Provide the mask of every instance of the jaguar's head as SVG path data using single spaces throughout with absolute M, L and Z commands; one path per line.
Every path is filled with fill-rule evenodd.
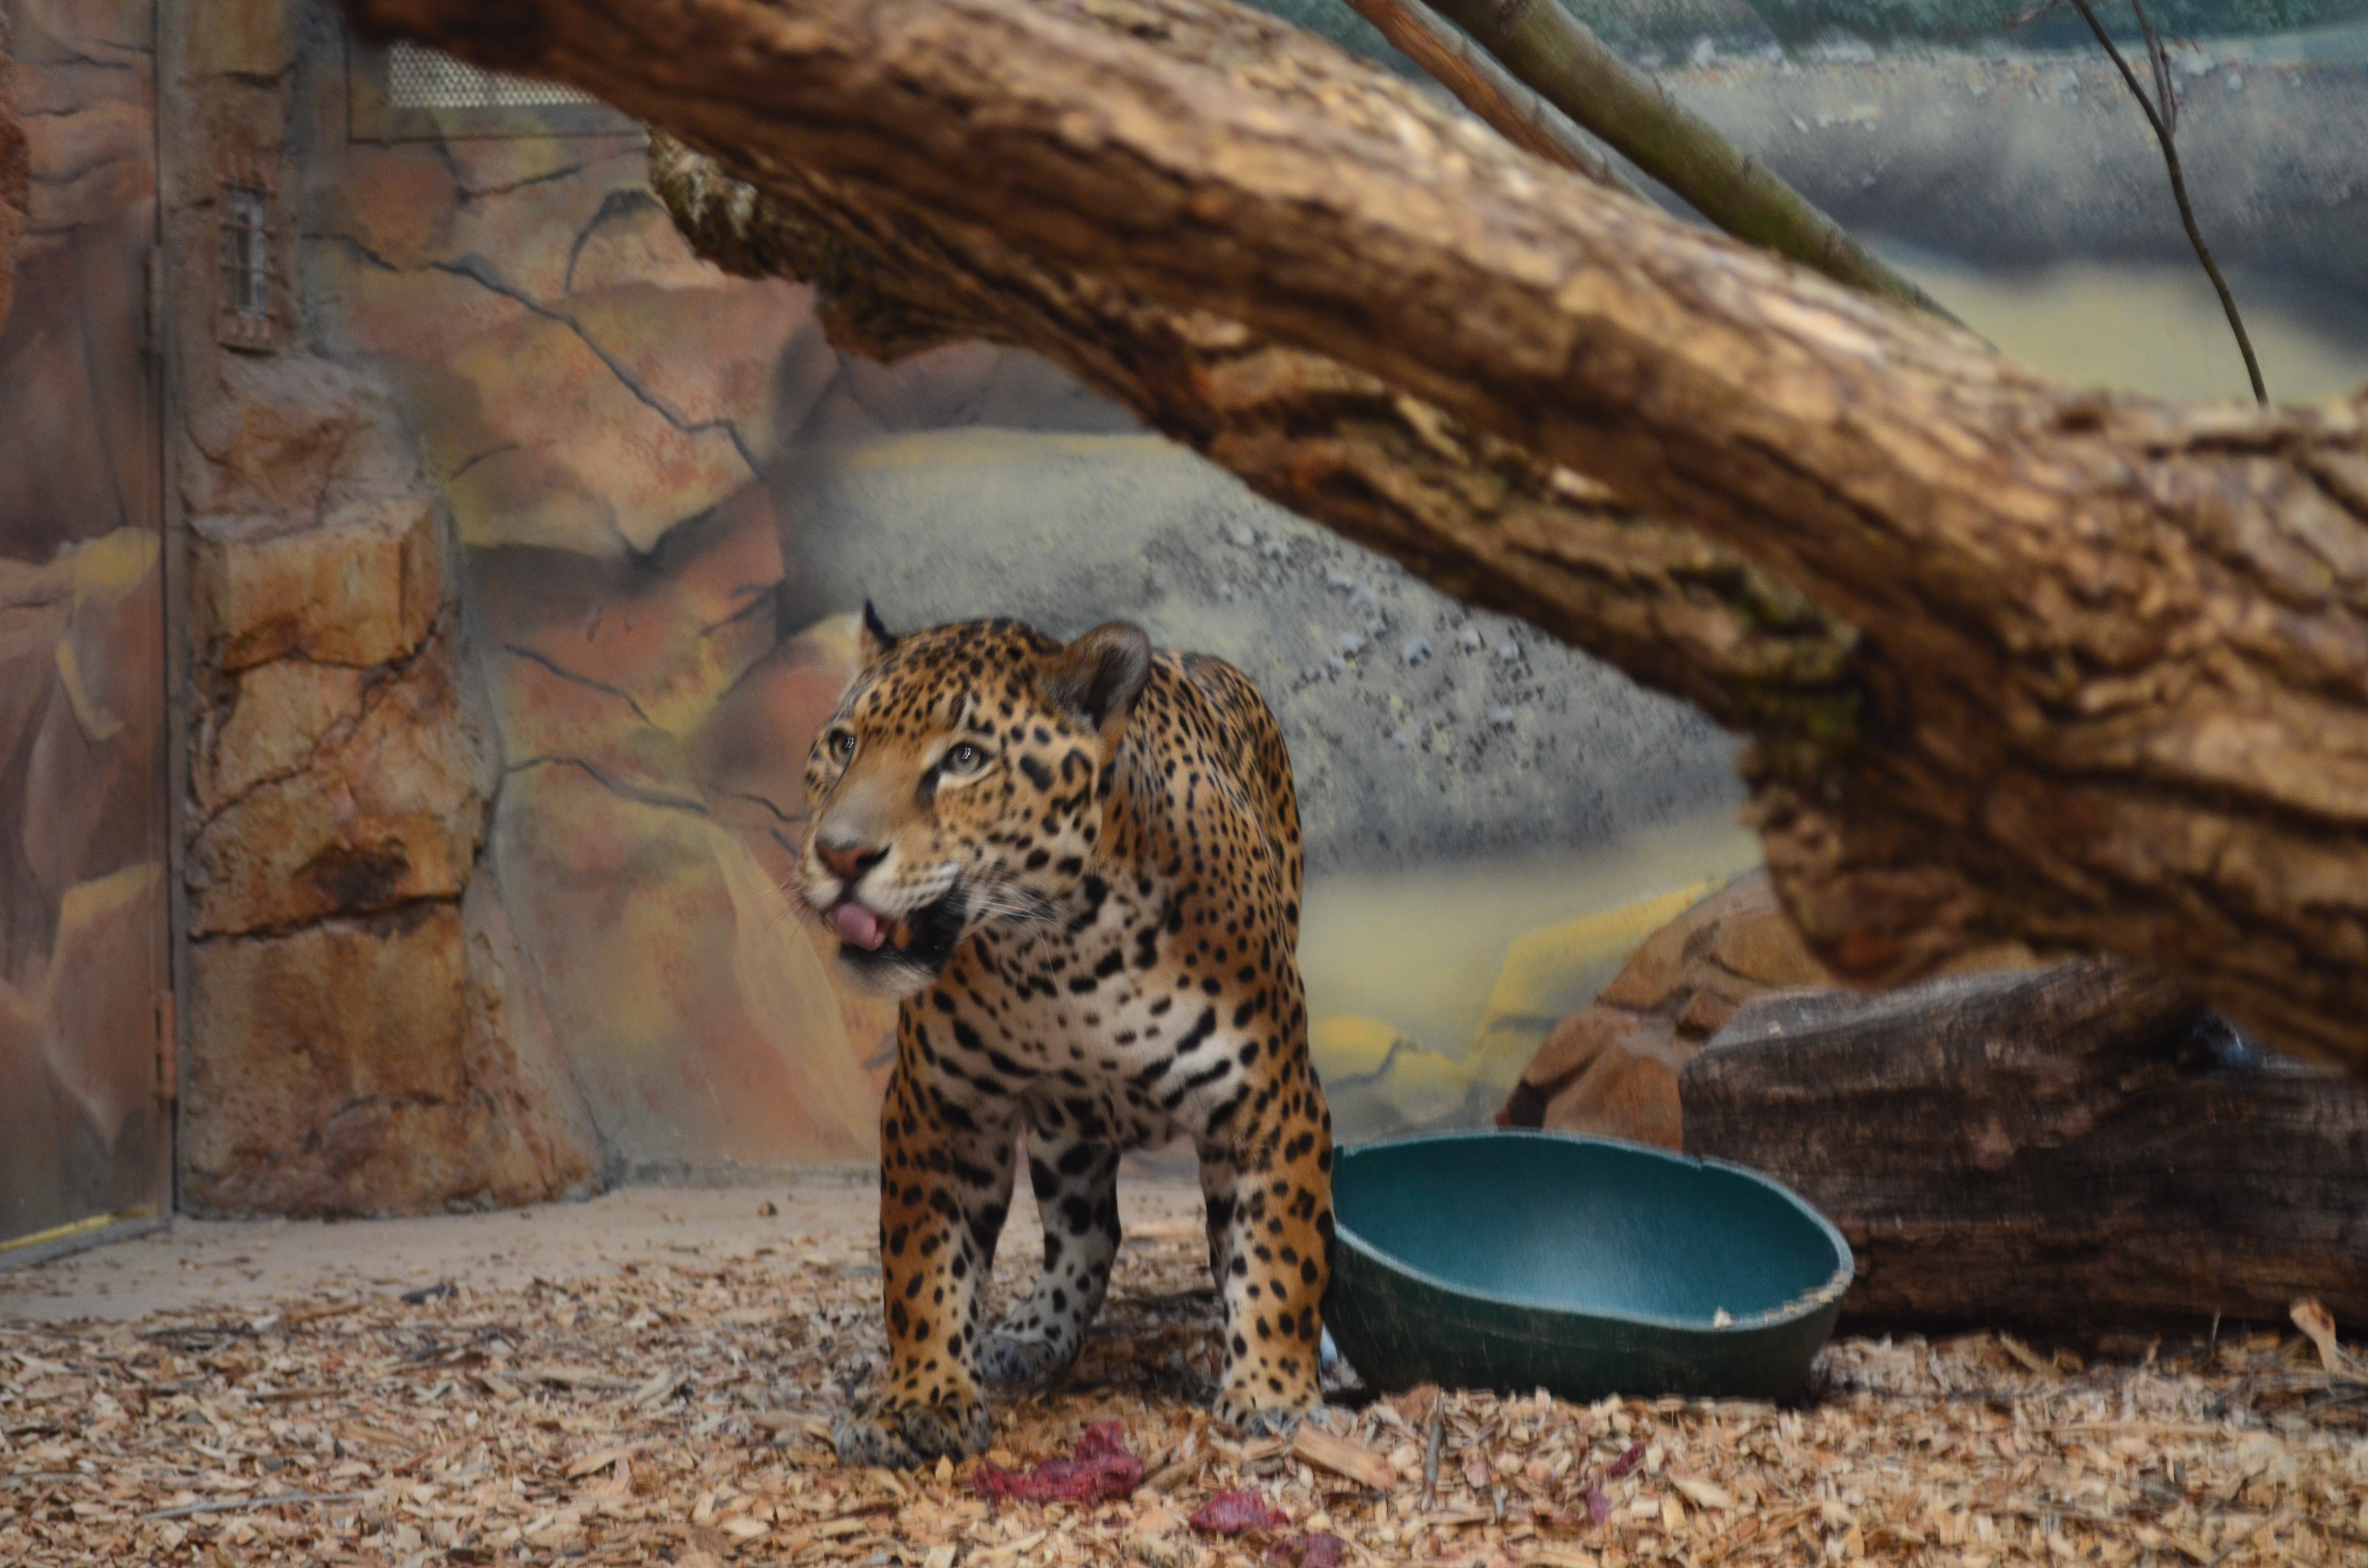
M 939 974 L 962 942 L 990 922 L 1045 919 L 1082 881 L 1101 835 L 1113 761 L 1152 665 L 1148 639 L 1133 624 L 1107 623 L 1064 645 L 1012 620 L 973 620 L 894 637 L 867 602 L 862 636 L 863 666 L 833 718 L 821 729 L 805 770 L 812 824 L 799 859 L 798 893 L 837 930 L 843 961 L 866 983 L 895 994 L 912 994 Z

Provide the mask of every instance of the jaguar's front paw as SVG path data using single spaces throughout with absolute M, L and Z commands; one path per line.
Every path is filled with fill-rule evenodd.
M 1076 1352 L 1041 1336 L 1008 1334 L 998 1330 L 989 1333 L 980 1348 L 980 1367 L 985 1377 L 996 1385 L 1007 1387 L 1031 1386 L 1053 1379 L 1076 1361 Z
M 1321 1403 L 1312 1392 L 1300 1403 L 1257 1402 L 1246 1390 L 1229 1390 L 1221 1394 L 1213 1410 L 1218 1418 L 1253 1437 L 1288 1437 L 1295 1432 L 1302 1420 L 1314 1417 L 1321 1421 Z
M 965 1405 L 880 1404 L 841 1415 L 834 1424 L 831 1436 L 841 1464 L 910 1469 L 943 1457 L 957 1460 L 986 1449 L 992 1441 L 992 1421 L 984 1403 L 974 1401 Z

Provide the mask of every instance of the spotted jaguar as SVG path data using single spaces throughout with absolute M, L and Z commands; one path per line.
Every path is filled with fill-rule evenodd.
M 1244 676 L 1215 657 L 1153 649 L 1140 628 L 1113 621 L 1063 642 L 1011 619 L 973 620 L 896 636 L 865 606 L 860 671 L 813 748 L 805 779 L 812 816 L 797 872 L 800 897 L 837 936 L 840 961 L 860 979 L 903 997 L 881 1126 L 881 1248 L 889 1360 L 876 1395 L 836 1426 L 842 1460 L 899 1467 L 980 1451 L 991 1439 L 987 1386 L 1042 1383 L 1072 1364 L 1104 1296 L 1121 1235 L 1115 1188 L 1121 1153 L 1189 1138 L 1198 1153 L 1210 1262 L 1222 1297 L 1224 1363 L 1216 1413 L 1251 1433 L 1281 1432 L 1320 1403 L 1318 1351 L 1332 1234 L 1330 1116 L 1311 1062 L 1296 949 L 1304 857 L 1288 755 L 1276 719 Z M 1022 1142 L 1043 1230 L 1043 1265 L 1030 1298 L 993 1328 L 983 1324 L 981 1296 L 1006 1219 Z

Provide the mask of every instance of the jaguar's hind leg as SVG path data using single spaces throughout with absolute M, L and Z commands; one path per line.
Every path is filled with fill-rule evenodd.
M 986 1336 L 979 1364 L 990 1381 L 1008 1384 L 1034 1382 L 1064 1371 L 1080 1354 L 1086 1329 L 1103 1301 L 1121 1235 L 1116 1196 L 1119 1150 L 1110 1145 L 1030 1129 L 1029 1173 L 1041 1212 L 1044 1234 L 1043 1266 L 1030 1297 Z

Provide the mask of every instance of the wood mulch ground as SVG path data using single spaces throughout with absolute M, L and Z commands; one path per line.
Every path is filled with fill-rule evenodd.
M 1663 1399 L 1570 1403 L 1423 1391 L 1333 1411 L 1331 1430 L 1287 1443 L 1239 1440 L 1205 1415 L 1214 1348 L 1198 1226 L 1175 1217 L 1142 1226 L 1123 1249 L 1110 1304 L 1081 1364 L 1059 1389 L 999 1411 L 997 1462 L 1013 1467 L 1071 1451 L 1087 1422 L 1117 1419 L 1149 1479 L 1130 1499 L 1094 1505 L 988 1503 L 974 1493 L 972 1464 L 901 1476 L 837 1467 L 824 1439 L 829 1416 L 864 1382 L 882 1345 L 868 1229 L 853 1223 L 757 1245 L 700 1242 L 582 1278 L 497 1290 L 434 1285 L 413 1296 L 348 1285 L 236 1314 L 178 1309 L 118 1322 L 0 1323 L 0 1563 L 606 1563 L 1133 1564 L 1169 1568 L 1257 1562 L 1531 1563 L 1592 1568 L 1653 1563 L 2368 1564 L 2368 1386 L 2300 1335 L 2259 1334 L 2085 1364 L 1998 1336 L 1836 1343 L 1823 1359 L 1819 1393 L 1800 1408 Z M 1261 1494 L 1290 1523 L 1231 1539 L 1187 1522 L 1211 1496 L 1239 1488 Z M 1008 1300 L 1028 1266 L 1015 1234 L 996 1286 Z

